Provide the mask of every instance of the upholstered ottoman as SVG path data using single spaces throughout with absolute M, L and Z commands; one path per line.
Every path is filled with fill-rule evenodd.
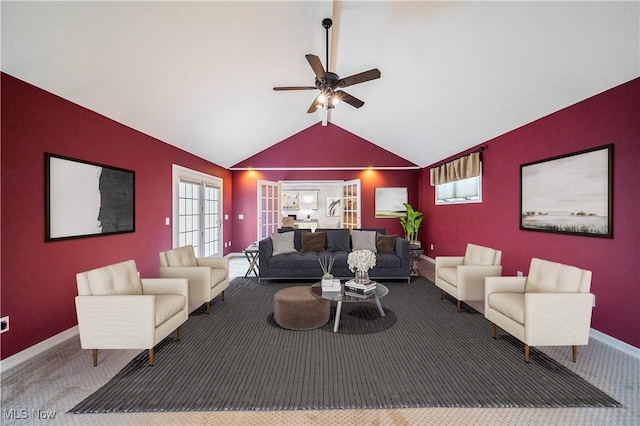
M 297 286 L 283 289 L 277 292 L 274 297 L 274 308 L 273 312 L 275 322 L 283 328 L 295 330 L 307 330 L 321 327 L 329 321 L 330 317 L 330 309 L 331 301 L 318 298 L 311 293 L 309 286 Z

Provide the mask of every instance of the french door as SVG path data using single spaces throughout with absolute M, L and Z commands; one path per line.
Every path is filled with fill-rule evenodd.
M 174 190 L 174 208 L 173 247 L 179 247 L 187 245 L 193 246 L 196 257 L 214 257 L 222 255 L 222 245 L 223 239 L 222 222 L 222 180 L 217 178 L 174 165 L 174 181 L 176 182 Z
M 346 181 L 341 184 L 341 202 L 342 208 L 341 227 L 347 229 L 361 228 L 361 202 L 360 179 L 356 179 L 354 180 Z
M 276 232 L 279 227 L 281 219 L 281 192 L 279 183 L 265 180 L 258 180 L 257 184 L 258 186 L 257 190 L 258 198 L 257 203 L 258 207 L 257 240 L 259 241 L 270 236 L 272 233 Z

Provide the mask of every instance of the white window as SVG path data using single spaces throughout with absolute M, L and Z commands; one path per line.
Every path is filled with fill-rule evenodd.
M 482 183 L 481 176 L 477 176 L 471 178 L 460 180 L 438 185 L 436 185 L 436 201 L 435 199 L 436 205 L 467 203 L 479 203 L 482 201 L 481 190 Z
M 173 246 L 178 247 L 188 245 L 193 245 L 196 257 L 222 256 L 222 180 L 215 177 L 174 165 L 173 169 L 174 181 L 174 207 Z

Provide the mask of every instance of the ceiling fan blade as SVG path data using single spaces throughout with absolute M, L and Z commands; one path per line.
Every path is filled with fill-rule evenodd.
M 305 56 L 313 70 L 318 80 L 326 81 L 326 73 L 319 57 L 311 54 L 305 55 Z
M 341 90 L 339 90 L 335 92 L 341 101 L 345 102 L 355 107 L 355 108 L 359 108 L 363 106 L 364 105 L 363 101 Z
M 317 88 L 313 86 L 288 86 L 284 87 L 274 87 L 273 90 L 278 91 L 297 90 L 317 90 Z
M 381 74 L 379 70 L 376 68 L 370 70 L 347 77 L 338 80 L 337 85 L 339 87 L 347 87 L 356 84 L 376 79 L 380 78 Z
M 307 113 L 313 113 L 317 110 L 318 106 L 318 96 L 315 97 L 313 103 L 312 103 L 307 111 Z

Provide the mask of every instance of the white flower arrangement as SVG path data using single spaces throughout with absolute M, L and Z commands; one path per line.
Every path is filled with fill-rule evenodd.
M 367 271 L 372 268 L 376 265 L 376 257 L 374 252 L 370 250 L 362 249 L 360 250 L 356 250 L 349 253 L 347 261 L 349 268 L 351 272 L 355 272 L 357 270 L 363 271 Z

